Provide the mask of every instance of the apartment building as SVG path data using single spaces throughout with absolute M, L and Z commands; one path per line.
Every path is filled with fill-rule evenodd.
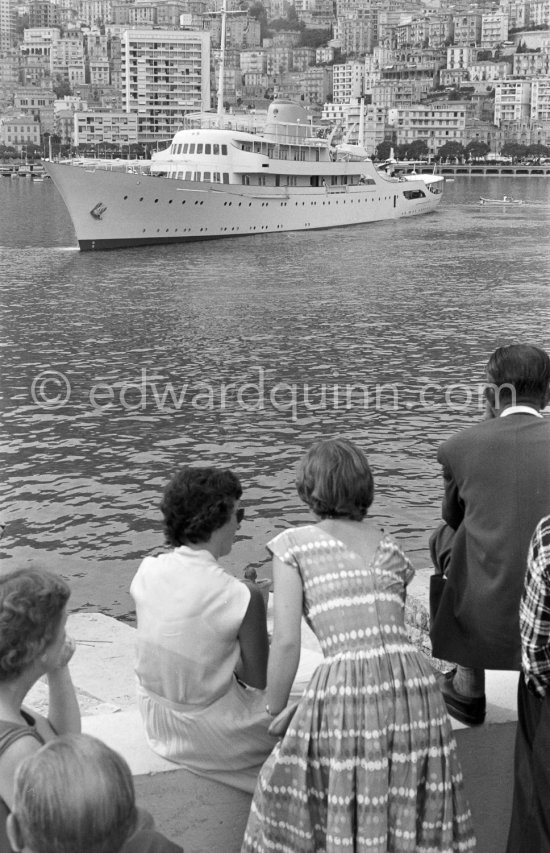
M 98 22 L 107 22 L 112 20 L 112 0 L 76 0 L 76 12 L 78 20 L 86 24 L 90 27 L 96 27 Z
M 452 15 L 449 13 L 431 15 L 428 19 L 428 46 L 431 48 L 442 48 L 449 44 L 454 39 L 454 23 Z
M 206 32 L 143 30 L 136 29 L 124 31 L 121 41 L 121 83 L 123 95 L 123 107 L 127 113 L 137 114 L 139 140 L 145 142 L 170 139 L 181 124 L 186 113 L 210 109 L 210 34 Z
M 512 76 L 517 77 L 525 77 L 546 76 L 550 75 L 550 49 L 547 49 L 542 52 L 524 53 L 513 55 L 513 61 Z
M 467 45 L 453 45 L 446 48 L 446 66 L 448 70 L 467 69 L 470 65 L 477 57 L 477 49 Z
M 524 28 L 530 24 L 530 0 L 508 0 L 505 2 L 501 3 L 501 8 L 507 12 L 509 20 L 509 28 L 512 29 Z
M 274 46 L 267 49 L 266 54 L 266 71 L 269 76 L 279 76 L 292 70 L 292 64 L 293 50 L 289 47 L 284 47 Z
M 335 27 L 334 34 L 335 40 L 339 43 L 342 53 L 348 56 L 363 56 L 372 51 L 374 44 L 374 28 L 371 18 L 366 19 L 359 17 L 352 13 L 349 13 L 344 16 L 338 17 Z
M 335 102 L 343 103 L 347 103 L 362 96 L 364 87 L 364 62 L 354 61 L 344 64 L 333 65 L 333 98 Z
M 531 81 L 509 78 L 495 82 L 495 104 L 494 123 L 500 126 L 502 122 L 521 122 L 529 119 L 531 102 Z
M 469 79 L 469 73 L 467 68 L 456 68 L 454 69 L 443 69 L 439 72 L 440 80 L 440 85 L 443 87 L 458 87 L 463 83 Z
M 325 104 L 329 98 L 333 97 L 333 73 L 332 68 L 322 67 L 309 67 L 303 73 L 301 77 L 301 91 L 302 99 L 305 103 L 312 104 Z
M 481 23 L 481 34 L 480 39 L 481 47 L 491 49 L 496 47 L 508 39 L 509 18 L 506 12 L 500 10 L 482 14 Z
M 295 0 L 295 6 L 297 15 L 300 21 L 305 24 L 306 29 L 331 29 L 334 16 L 332 0 Z
M 18 52 L 14 47 L 5 51 L 0 51 L 0 109 L 5 108 L 11 101 L 11 94 L 19 82 L 19 56 Z
M 481 37 L 482 17 L 481 13 L 477 12 L 469 12 L 465 14 L 459 14 L 453 15 L 454 27 L 454 37 L 455 45 L 466 45 L 475 46 L 480 44 Z
M 61 12 L 58 6 L 44 0 L 34 0 L 28 5 L 29 27 L 34 28 L 40 28 L 57 27 L 61 26 L 62 21 L 61 16 Z
M 397 145 L 410 144 L 416 140 L 422 140 L 426 142 L 431 155 L 435 155 L 442 146 L 448 142 L 457 142 L 465 145 L 466 135 L 466 125 L 472 111 L 470 102 L 437 102 L 429 105 L 425 104 L 412 105 L 401 108 L 391 108 L 388 112 L 388 122 L 395 127 Z
M 318 47 L 315 52 L 315 61 L 317 65 L 329 63 L 333 61 L 335 52 L 333 46 Z
M 262 49 L 257 50 L 244 50 L 240 52 L 240 68 L 243 74 L 265 74 L 267 64 L 266 55 L 266 51 Z
M 72 144 L 76 147 L 84 145 L 90 146 L 99 145 L 106 143 L 119 146 L 122 150 L 125 145 L 138 143 L 138 116 L 119 111 L 105 112 L 93 112 L 83 111 L 73 113 L 73 133 Z
M 4 52 L 9 50 L 16 45 L 16 4 L 15 0 L 0 0 L 0 52 Z
M 85 59 L 84 44 L 82 36 L 76 36 L 64 37 L 53 42 L 50 54 L 50 65 L 52 77 L 60 77 L 66 80 L 72 86 L 82 84 L 86 82 L 86 66 Z
M 228 16 L 226 24 L 226 47 L 238 49 L 256 48 L 261 47 L 261 25 L 259 20 L 243 15 Z M 212 45 L 218 47 L 221 45 L 221 19 L 219 15 L 211 19 L 210 28 Z
M 292 52 L 292 66 L 294 71 L 299 71 L 304 72 L 315 63 L 315 49 L 310 47 L 301 47 L 297 48 L 294 48 Z
M 538 123 L 547 125 L 550 132 L 550 76 L 534 78 L 531 82 L 531 102 L 530 119 L 532 123 Z
M 22 116 L 26 116 L 39 124 L 42 132 L 53 130 L 53 122 L 55 94 L 49 89 L 31 86 L 23 87 L 18 86 L 13 93 L 13 106 L 16 113 Z
M 475 82 L 482 82 L 480 81 L 491 82 L 497 80 L 501 80 L 507 77 L 511 74 L 512 65 L 511 61 L 477 61 L 470 64 L 468 71 L 468 80 Z
M 40 146 L 41 137 L 40 124 L 28 116 L 7 116 L 0 119 L 0 144 L 17 149 L 19 152 L 23 152 L 24 148 L 28 145 L 33 145 Z
M 531 0 L 530 9 L 530 25 L 546 27 L 550 26 L 550 0 Z
M 375 107 L 382 108 L 387 110 L 393 106 L 402 107 L 420 102 L 432 88 L 428 81 L 410 80 L 403 80 L 399 81 L 380 81 L 374 85 L 371 92 L 372 104 Z
M 23 35 L 23 41 L 20 47 L 21 57 L 44 57 L 50 60 L 52 45 L 62 38 L 59 28 L 26 28 Z
M 359 143 L 361 120 L 361 107 L 360 100 L 355 99 L 348 103 L 325 103 L 323 107 L 322 120 L 327 122 L 330 127 L 340 126 L 342 137 L 353 143 Z M 377 147 L 385 138 L 387 133 L 386 110 L 372 105 L 363 105 L 363 144 L 368 153 L 373 156 Z

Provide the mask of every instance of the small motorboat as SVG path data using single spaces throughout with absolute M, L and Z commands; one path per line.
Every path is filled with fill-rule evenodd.
M 480 197 L 479 203 L 483 205 L 522 205 L 524 202 L 520 199 L 516 199 L 510 196 L 504 195 L 502 199 L 493 199 L 482 197 Z

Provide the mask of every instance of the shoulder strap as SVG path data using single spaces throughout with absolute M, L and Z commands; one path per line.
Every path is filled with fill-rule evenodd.
M 31 737 L 35 739 L 42 745 L 44 742 L 42 737 L 35 729 L 30 726 L 15 724 L 10 724 L 6 723 L 0 726 L 0 758 L 12 744 L 23 737 Z

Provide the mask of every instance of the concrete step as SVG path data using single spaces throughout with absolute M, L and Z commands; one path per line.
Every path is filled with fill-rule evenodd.
M 183 844 L 187 853 L 239 853 L 251 797 L 219 783 L 207 781 L 158 756 L 148 747 L 135 699 L 135 677 L 133 672 L 135 629 L 110 617 L 97 613 L 74 613 L 69 616 L 67 631 L 76 641 L 77 649 L 70 665 L 83 718 L 83 730 L 103 740 L 125 757 L 134 775 L 139 802 L 154 815 L 158 828 L 169 837 Z M 487 717 L 484 725 L 471 729 L 452 720 L 464 773 L 466 790 L 474 817 L 480 853 L 503 853 L 508 825 L 513 775 L 513 746 L 516 716 L 516 696 L 518 673 L 487 672 Z M 319 643 L 304 622 L 302 636 L 302 657 L 296 685 L 299 693 L 307 683 L 320 658 Z M 42 713 L 47 712 L 47 687 L 40 681 L 28 695 L 25 704 Z M 425 633 L 417 623 L 425 618 L 425 605 L 409 596 L 408 624 Z M 420 636 L 419 645 L 425 645 Z

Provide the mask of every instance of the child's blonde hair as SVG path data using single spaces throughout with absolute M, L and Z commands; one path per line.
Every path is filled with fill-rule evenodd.
M 135 793 L 131 772 L 125 760 L 120 755 L 96 738 L 82 734 L 69 734 L 52 740 L 22 762 L 16 773 L 12 818 L 16 832 L 23 844 L 35 853 L 118 853 L 136 825 Z

